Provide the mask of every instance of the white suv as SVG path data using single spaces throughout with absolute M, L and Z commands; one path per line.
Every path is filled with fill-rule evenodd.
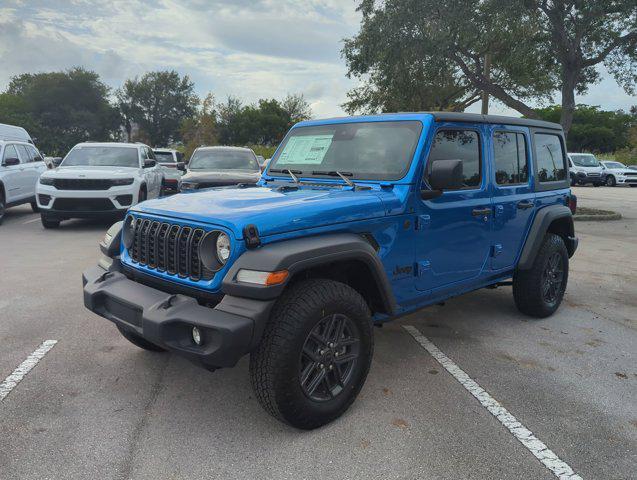
M 614 186 L 620 184 L 627 184 L 633 187 L 637 187 L 637 170 L 628 167 L 620 162 L 614 161 L 601 161 L 602 167 L 604 168 L 606 175 L 606 186 Z
M 67 154 L 58 168 L 43 173 L 37 187 L 37 201 L 40 208 L 42 223 L 45 228 L 56 228 L 64 219 L 123 214 L 129 207 L 149 198 L 158 198 L 161 194 L 163 179 L 163 169 L 158 165 L 151 149 L 146 145 L 135 143 L 100 143 L 86 142 L 77 145 Z
M 47 169 L 39 151 L 31 143 L 20 141 L 0 140 L 0 223 L 2 223 L 6 208 L 26 203 L 31 203 L 33 211 L 37 213 L 37 206 L 35 198 L 37 181 L 41 173 Z

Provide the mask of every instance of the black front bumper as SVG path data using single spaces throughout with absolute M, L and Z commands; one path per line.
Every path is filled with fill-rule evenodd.
M 192 297 L 169 293 L 135 282 L 116 269 L 106 270 L 100 266 L 95 266 L 83 272 L 84 302 L 88 309 L 113 322 L 119 327 L 132 331 L 150 342 L 182 356 L 209 369 L 234 366 L 240 358 L 257 345 L 274 301 L 264 301 L 235 297 L 226 295 L 214 308 L 202 306 Z M 202 333 L 203 345 L 197 346 L 192 339 L 192 326 L 197 326 Z

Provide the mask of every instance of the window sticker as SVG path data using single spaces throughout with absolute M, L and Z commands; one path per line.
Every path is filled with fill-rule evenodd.
M 326 135 L 291 136 L 279 157 L 276 165 L 287 165 L 296 164 L 309 165 L 321 164 L 333 140 L 333 133 Z

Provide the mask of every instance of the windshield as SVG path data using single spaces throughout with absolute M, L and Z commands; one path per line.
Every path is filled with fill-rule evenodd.
M 325 176 L 334 171 L 355 179 L 384 180 L 397 180 L 403 177 L 408 169 L 418 142 L 423 125 L 416 121 L 395 121 L 393 122 L 368 122 L 302 127 L 292 129 L 270 164 L 269 172 L 292 170 L 296 174 L 306 176 Z
M 176 163 L 173 155 L 172 152 L 162 152 L 154 151 L 154 152 L 157 162 L 162 163 Z
M 250 151 L 236 150 L 210 149 L 202 149 L 195 151 L 189 163 L 189 169 L 194 170 L 238 170 L 261 171 L 255 157 Z
M 137 148 L 131 147 L 109 146 L 75 146 L 67 155 L 60 166 L 106 166 L 129 167 L 137 168 L 140 166 Z
M 594 155 L 590 154 L 580 154 L 576 155 L 571 155 L 572 161 L 576 166 L 587 167 L 596 167 L 600 166 L 599 162 Z

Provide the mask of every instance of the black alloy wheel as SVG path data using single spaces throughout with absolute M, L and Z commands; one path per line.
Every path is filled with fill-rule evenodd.
M 343 314 L 334 314 L 322 319 L 311 331 L 305 341 L 300 357 L 299 380 L 304 394 L 312 400 L 319 402 L 331 400 L 340 394 L 348 385 L 351 381 L 359 356 L 360 333 L 352 320 Z
M 550 304 L 554 304 L 558 299 L 561 290 L 564 277 L 564 271 L 562 255 L 558 252 L 553 252 L 549 257 L 544 269 L 542 276 L 542 293 L 544 301 Z

